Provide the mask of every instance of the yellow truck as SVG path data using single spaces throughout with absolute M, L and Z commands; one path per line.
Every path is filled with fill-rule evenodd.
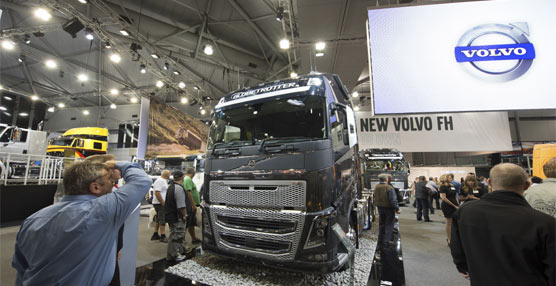
M 64 154 L 68 152 L 72 153 L 75 158 L 83 158 L 97 154 L 107 154 L 108 134 L 108 129 L 97 127 L 81 127 L 67 130 L 62 136 L 56 137 L 50 140 L 47 149 L 47 155 L 53 156 L 64 157 Z

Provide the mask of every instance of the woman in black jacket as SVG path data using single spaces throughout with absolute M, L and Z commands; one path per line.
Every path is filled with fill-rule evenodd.
M 440 184 L 439 188 L 440 196 L 442 200 L 441 207 L 443 213 L 446 220 L 446 232 L 447 238 L 446 240 L 449 245 L 450 243 L 450 239 L 452 220 L 452 216 L 456 211 L 459 207 L 459 202 L 456 195 L 456 189 L 448 180 L 448 176 L 445 174 L 439 178 Z

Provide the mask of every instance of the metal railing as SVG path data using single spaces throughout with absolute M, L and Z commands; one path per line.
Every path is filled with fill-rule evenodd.
M 73 158 L 55 157 L 43 155 L 19 154 L 0 152 L 0 185 L 27 185 L 31 184 L 35 185 L 56 184 L 62 180 L 64 162 L 73 161 L 77 160 Z

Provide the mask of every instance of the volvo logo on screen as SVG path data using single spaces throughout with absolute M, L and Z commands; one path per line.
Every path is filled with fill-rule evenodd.
M 514 80 L 524 74 L 530 68 L 535 57 L 535 50 L 533 44 L 528 40 L 529 31 L 527 23 L 522 22 L 518 23 L 511 23 L 507 25 L 499 24 L 486 24 L 475 27 L 467 31 L 459 40 L 454 52 L 456 60 L 464 69 L 472 75 L 481 79 L 492 81 L 501 82 Z

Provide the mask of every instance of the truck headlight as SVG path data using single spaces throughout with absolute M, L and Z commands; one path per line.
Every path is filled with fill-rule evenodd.
M 317 216 L 313 219 L 307 240 L 304 249 L 308 249 L 320 246 L 325 244 L 327 239 L 328 225 L 329 215 L 324 216 Z

